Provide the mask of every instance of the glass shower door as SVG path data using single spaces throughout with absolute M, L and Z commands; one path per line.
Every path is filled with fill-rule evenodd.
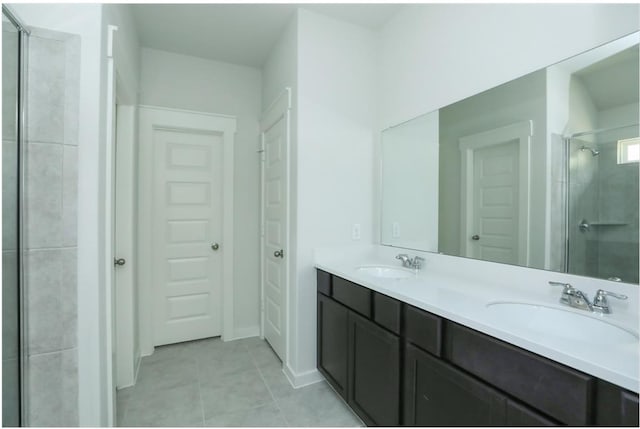
M 568 273 L 638 284 L 638 251 L 639 226 L 638 207 L 640 142 L 638 125 L 581 133 L 568 139 L 568 177 L 569 189 L 567 229 L 568 237 Z
M 21 305 L 20 286 L 19 206 L 19 167 L 20 163 L 19 148 L 20 132 L 18 119 L 20 87 L 20 32 L 11 20 L 6 17 L 3 9 L 2 66 L 2 221 L 2 359 L 2 426 L 21 426 L 21 360 L 20 309 Z

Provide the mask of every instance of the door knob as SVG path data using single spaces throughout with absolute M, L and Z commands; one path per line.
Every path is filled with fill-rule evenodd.
M 476 234 L 477 235 L 473 235 L 471 238 L 476 241 L 480 239 L 480 236 Z
M 126 262 L 124 258 L 115 259 L 114 257 L 114 265 L 122 266 L 125 265 Z
M 211 249 L 215 251 L 217 251 L 219 248 L 220 247 L 218 243 L 214 243 L 211 245 Z
M 283 258 L 284 254 L 284 253 L 283 249 L 281 249 L 274 252 L 274 257 L 278 257 Z

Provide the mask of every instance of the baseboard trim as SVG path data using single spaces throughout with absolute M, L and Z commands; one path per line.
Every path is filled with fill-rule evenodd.
M 254 326 L 252 327 L 238 328 L 234 329 L 234 334 L 233 338 L 224 338 L 224 341 L 230 341 L 260 336 L 260 326 Z
M 139 373 L 139 371 L 141 364 L 142 357 L 141 353 L 138 353 L 137 355 L 134 372 L 134 386 L 137 382 L 137 378 Z
M 283 371 L 288 380 L 293 387 L 297 389 L 303 387 L 317 383 L 325 380 L 321 373 L 316 369 L 315 369 L 301 373 L 296 373 L 287 365 L 283 365 Z

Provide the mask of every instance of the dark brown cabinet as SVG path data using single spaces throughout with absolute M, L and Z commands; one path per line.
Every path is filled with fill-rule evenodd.
M 318 368 L 335 390 L 346 400 L 347 396 L 347 373 L 349 338 L 348 331 L 348 309 L 342 305 L 322 294 L 318 294 L 317 313 L 318 326 L 317 345 L 317 352 Z
M 507 426 L 514 427 L 529 427 L 534 426 L 538 427 L 545 426 L 556 426 L 559 424 L 550 418 L 521 404 L 507 399 L 506 408 L 506 418 L 505 422 Z
M 350 380 L 348 392 L 348 403 L 357 413 L 367 425 L 386 426 L 396 426 L 400 424 L 400 337 L 382 328 L 371 321 L 351 312 L 349 316 L 349 360 Z
M 638 394 L 629 391 L 482 333 L 338 277 L 318 270 L 318 369 L 368 426 L 538 426 L 569 425 L 638 426 Z
M 412 345 L 408 344 L 406 348 L 405 363 L 405 405 L 404 424 L 412 426 L 501 426 L 505 424 L 505 416 L 506 398 L 497 391 Z
M 318 331 L 317 342 L 317 352 L 318 368 L 330 384 L 345 400 L 368 426 L 396 426 L 400 424 L 400 358 L 401 348 L 400 337 L 388 329 L 399 329 L 400 319 L 400 307 L 398 302 L 387 297 L 378 297 L 374 305 L 373 293 L 369 290 L 340 278 L 330 278 L 320 271 L 318 275 L 317 314 Z M 369 318 L 373 312 L 377 312 L 378 324 Z

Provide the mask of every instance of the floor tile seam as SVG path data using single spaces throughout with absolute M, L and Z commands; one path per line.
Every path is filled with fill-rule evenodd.
M 265 378 L 261 368 L 256 364 L 255 360 L 252 355 L 252 359 L 254 362 L 262 380 L 270 394 L 274 403 L 276 406 L 287 427 L 291 426 L 284 412 L 281 407 L 278 399 L 271 389 L 271 388 Z

